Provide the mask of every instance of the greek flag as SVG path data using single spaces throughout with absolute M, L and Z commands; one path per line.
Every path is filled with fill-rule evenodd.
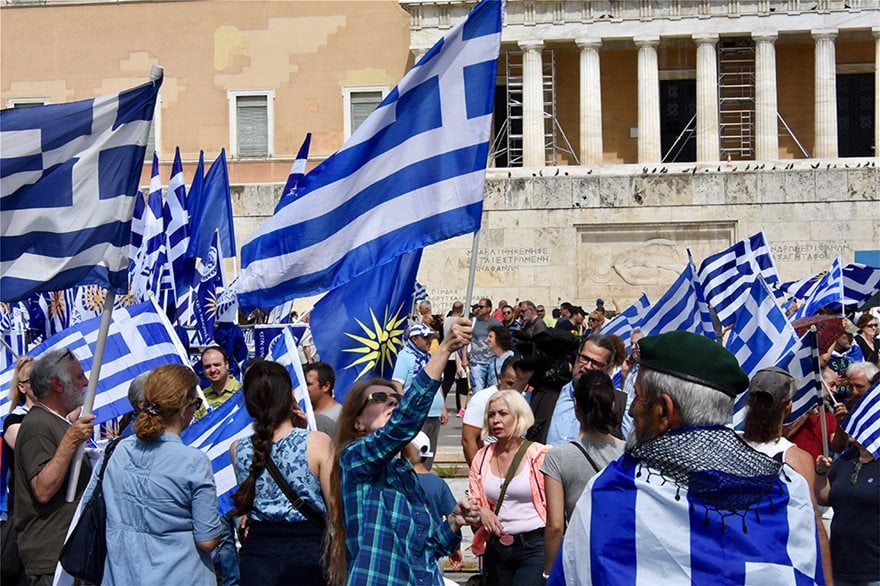
M 300 181 L 306 172 L 309 151 L 310 147 L 311 133 L 307 133 L 293 163 L 286 183 L 282 191 L 281 197 L 275 208 L 275 213 L 287 205 L 297 197 L 296 189 Z
M 798 281 L 791 281 L 783 283 L 777 285 L 776 289 L 793 297 L 799 299 L 806 299 L 814 290 L 823 273 L 817 273 L 817 274 L 806 277 Z
M 602 333 L 608 335 L 616 335 L 621 338 L 628 351 L 631 346 L 630 339 L 634 329 L 638 328 L 643 316 L 651 306 L 648 296 L 643 292 L 640 298 L 633 304 L 619 314 L 613 317 L 609 323 L 602 329 Z
M 416 303 L 420 302 L 424 300 L 429 300 L 429 296 L 426 287 L 417 281 L 415 281 L 413 293 L 413 302 Z
M 700 285 L 696 278 L 696 273 L 693 262 L 689 262 L 683 271 L 670 288 L 655 304 L 648 308 L 641 321 L 640 328 L 645 335 L 656 335 L 671 331 L 688 331 L 706 336 L 715 340 L 714 331 Z
M 778 273 L 770 249 L 763 232 L 759 232 L 723 251 L 707 257 L 699 268 L 699 280 L 705 293 L 706 300 L 714 309 L 723 326 L 731 326 L 735 321 L 735 315 L 745 303 L 755 275 L 761 275 L 769 287 L 774 288 L 779 281 Z
M 138 254 L 141 249 L 143 242 L 145 227 L 145 221 L 146 205 L 144 197 L 142 193 L 138 191 L 135 196 L 135 202 L 131 225 L 131 234 L 128 251 L 129 259 L 129 272 L 131 277 L 135 274 L 135 266 L 138 261 Z
M 750 378 L 761 369 L 774 365 L 778 359 L 797 343 L 798 337 L 794 329 L 777 304 L 762 277 L 757 276 L 745 301 L 727 340 L 725 347 L 736 357 L 743 370 Z
M 193 260 L 185 258 L 189 242 L 189 218 L 187 210 L 185 181 L 179 147 L 175 151 L 163 212 L 168 260 L 173 276 L 175 302 L 178 316 L 183 316 L 189 313 L 189 298 L 193 277 L 195 272 Z
M 132 411 L 127 394 L 129 382 L 138 375 L 161 365 L 170 363 L 189 364 L 186 353 L 161 309 L 151 300 L 126 308 L 114 309 L 101 370 L 101 377 L 97 387 L 94 409 L 97 424 Z M 70 349 L 81 362 L 87 377 L 91 371 L 101 317 L 97 317 L 85 322 L 75 325 L 45 341 L 27 354 L 36 358 L 47 351 L 55 349 Z M 8 411 L 8 392 L 13 373 L 13 368 L 0 373 L 0 412 L 4 418 Z
M 234 471 L 229 452 L 230 445 L 239 439 L 253 435 L 252 419 L 246 410 L 243 391 L 239 391 L 222 404 L 194 423 L 180 434 L 183 444 L 202 450 L 211 461 L 217 490 L 219 511 L 224 514 L 235 508 L 231 497 L 237 486 Z
M 317 430 L 314 414 L 307 389 L 305 377 L 297 348 L 297 340 L 294 334 L 294 326 L 286 326 L 282 334 L 271 343 L 267 359 L 277 362 L 288 369 L 294 389 L 294 399 L 306 415 L 309 429 Z
M 216 160 L 212 164 L 198 190 L 195 189 L 195 178 L 187 203 L 190 214 L 189 230 L 190 238 L 187 254 L 190 258 L 204 258 L 208 256 L 214 232 L 219 231 L 222 258 L 236 257 L 236 250 L 230 189 L 226 160 L 225 149 L 222 149 Z
M 238 294 L 244 307 L 271 307 L 293 297 L 312 295 L 335 288 L 402 254 L 480 228 L 504 1 L 483 0 L 415 65 L 338 151 L 300 180 L 296 199 L 259 228 L 243 248 Z
M 860 306 L 871 297 L 880 291 L 880 268 L 878 268 L 858 263 L 852 263 L 843 268 L 843 278 L 844 300 L 845 306 L 853 305 Z
M 842 424 L 843 430 L 852 438 L 864 447 L 876 457 L 880 457 L 880 381 L 872 386 L 858 402 Z
M 800 475 L 781 470 L 771 493 L 738 516 L 710 507 L 691 491 L 666 481 L 657 471 L 626 453 L 592 479 L 577 502 L 547 586 L 606 584 L 824 584 L 814 511 L 808 485 Z M 740 486 L 749 480 L 739 479 Z M 709 478 L 710 470 L 702 473 Z
M 843 276 L 841 260 L 838 256 L 833 262 L 829 270 L 818 282 L 810 295 L 798 309 L 792 317 L 793 320 L 813 315 L 826 306 L 832 306 L 842 311 L 841 304 L 844 298 L 843 287 Z
M 133 89 L 84 101 L 27 108 L 13 108 L 0 111 L 0 275 L 0 301 L 20 301 L 37 291 L 57 291 L 83 284 L 97 284 L 125 294 L 128 290 L 128 249 L 133 211 L 148 135 L 161 78 L 161 68 L 153 81 Z
M 144 226 L 143 239 L 135 260 L 131 286 L 132 292 L 142 298 L 146 298 L 151 293 L 159 299 L 163 281 L 167 281 L 168 272 L 166 246 L 166 233 L 164 224 L 162 186 L 159 174 L 159 163 L 157 155 L 154 151 L 150 187 L 144 218 Z

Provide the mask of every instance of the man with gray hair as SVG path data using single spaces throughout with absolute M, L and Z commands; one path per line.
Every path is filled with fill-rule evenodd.
M 91 469 L 88 458 L 84 455 L 73 502 L 68 503 L 65 498 L 70 466 L 78 447 L 92 437 L 94 415 L 88 415 L 71 424 L 66 415 L 83 404 L 83 392 L 88 382 L 80 363 L 70 350 L 52 350 L 42 355 L 34 364 L 30 374 L 30 384 L 38 401 L 23 420 L 16 442 L 14 523 L 18 534 L 18 547 L 30 584 L 45 585 L 51 584 L 65 536 L 78 502 L 90 479 Z
M 147 371 L 140 374 L 131 381 L 128 391 L 128 399 L 133 409 L 127 422 L 120 433 L 120 437 L 123 438 L 134 435 L 134 423 L 137 417 L 145 405 L 145 383 L 151 371 Z
M 631 412 L 636 426 L 628 438 L 626 453 L 590 481 L 576 507 L 547 584 L 595 584 L 630 583 L 698 584 L 711 583 L 738 584 L 825 583 L 810 489 L 803 477 L 746 445 L 727 424 L 731 419 L 734 398 L 748 388 L 749 380 L 731 353 L 709 338 L 688 332 L 670 332 L 640 340 L 639 369 Z

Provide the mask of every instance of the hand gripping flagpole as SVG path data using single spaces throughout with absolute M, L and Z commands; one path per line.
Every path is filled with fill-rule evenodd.
M 115 291 L 108 289 L 105 297 L 104 306 L 91 369 L 89 375 L 89 380 L 80 417 L 88 415 L 92 413 L 99 378 L 115 300 Z M 82 442 L 78 447 L 70 466 L 69 480 L 66 495 L 66 502 L 74 502 L 86 442 Z

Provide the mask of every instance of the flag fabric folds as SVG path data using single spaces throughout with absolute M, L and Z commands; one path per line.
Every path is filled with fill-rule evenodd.
M 297 188 L 297 198 L 262 225 L 242 248 L 242 266 L 238 289 L 241 304 L 246 307 L 273 307 L 288 299 L 320 293 L 339 286 L 407 252 L 478 229 L 481 216 L 504 2 L 484 0 L 430 49 L 336 153 L 303 177 Z
M 643 292 L 638 300 L 619 314 L 613 317 L 602 329 L 602 333 L 606 335 L 614 334 L 621 338 L 628 351 L 631 346 L 630 340 L 633 330 L 639 327 L 643 316 L 651 306 L 648 296 Z
M 188 309 L 189 295 L 195 270 L 191 259 L 186 258 L 189 241 L 189 221 L 184 174 L 179 148 L 176 148 L 166 195 L 163 211 L 165 230 L 167 255 L 173 277 L 175 302 L 178 316 L 186 315 Z
M 98 284 L 124 294 L 128 289 L 128 252 L 133 210 L 150 126 L 162 77 L 135 88 L 83 101 L 26 108 L 13 108 L 0 111 L 0 275 L 0 300 L 9 302 L 21 300 L 35 292 L 63 290 L 82 284 Z
M 220 241 L 219 231 L 215 231 L 213 241 L 207 255 L 203 260 L 198 270 L 199 274 L 199 281 L 193 293 L 193 312 L 197 329 L 202 342 L 207 343 L 213 340 L 218 309 L 218 297 L 224 285 Z
M 842 311 L 843 294 L 843 275 L 840 257 L 837 257 L 832 263 L 831 267 L 816 284 L 809 296 L 793 315 L 792 320 L 810 316 L 815 314 L 824 307 L 830 306 Z
M 232 497 L 237 485 L 229 450 L 230 445 L 239 439 L 253 435 L 252 420 L 245 407 L 244 393 L 240 390 L 218 407 L 197 421 L 181 433 L 181 441 L 186 445 L 202 450 L 210 459 L 217 489 L 218 507 L 221 514 L 225 514 L 234 508 Z
M 309 429 L 317 430 L 314 414 L 307 388 L 305 377 L 297 348 L 297 340 L 294 335 L 293 326 L 285 326 L 282 333 L 276 338 L 270 346 L 267 358 L 280 364 L 286 368 L 291 378 L 294 394 L 294 399 L 306 415 Z
M 733 325 L 736 313 L 742 306 L 748 294 L 755 276 L 760 274 L 769 287 L 774 288 L 779 281 L 778 274 L 770 247 L 762 231 L 744 240 L 738 242 L 729 248 L 706 258 L 699 267 L 699 279 L 705 293 L 706 301 L 714 308 L 718 318 L 725 327 Z
M 131 290 L 141 298 L 145 298 L 151 293 L 159 300 L 163 280 L 170 280 L 170 274 L 166 277 L 167 271 L 166 234 L 164 222 L 162 190 L 161 179 L 159 175 L 159 163 L 157 154 L 153 152 L 153 159 L 150 188 L 143 220 L 143 239 L 136 255 L 131 278 Z
M 190 238 L 187 255 L 191 258 L 206 258 L 215 231 L 219 231 L 221 250 L 224 258 L 236 257 L 236 250 L 230 189 L 226 160 L 225 149 L 222 149 L 220 154 L 210 167 L 199 189 L 195 189 L 195 177 L 187 204 L 190 212 Z
M 852 305 L 859 306 L 875 294 L 880 292 L 880 268 L 874 267 L 859 263 L 852 263 L 843 268 L 843 277 L 844 303 L 848 306 Z
M 282 191 L 282 194 L 274 210 L 276 213 L 291 202 L 297 197 L 296 193 L 296 189 L 300 181 L 306 172 L 307 163 L 310 146 L 311 133 L 307 133 L 293 163 L 286 183 Z
M 254 356 L 265 357 L 270 353 L 270 346 L 277 338 L 283 334 L 286 328 L 290 328 L 293 336 L 297 345 L 299 344 L 307 328 L 307 324 L 281 325 L 262 325 L 257 325 L 253 328 L 254 336 L 253 335 Z
M 165 315 L 151 299 L 133 306 L 114 310 L 108 336 L 94 406 L 97 424 L 120 416 L 132 410 L 127 394 L 130 381 L 138 375 L 164 364 L 189 364 L 185 350 L 180 343 Z M 97 317 L 85 322 L 75 325 L 43 342 L 27 354 L 36 358 L 51 349 L 70 349 L 81 362 L 86 375 L 90 375 L 101 317 Z M 12 368 L 0 373 L 0 412 L 4 418 L 8 412 L 8 392 L 13 373 Z
M 816 331 L 807 331 L 795 346 L 788 351 L 775 365 L 783 369 L 795 378 L 798 387 L 792 398 L 792 407 L 791 412 L 784 423 L 789 425 L 805 414 L 818 402 L 821 390 L 818 339 Z
M 655 335 L 671 331 L 688 331 L 706 336 L 715 340 L 714 331 L 711 326 L 711 319 L 706 308 L 699 283 L 696 279 L 696 273 L 693 263 L 689 262 L 681 274 L 663 296 L 647 310 L 640 323 L 640 327 L 645 336 Z
M 876 382 L 857 403 L 842 425 L 843 430 L 876 457 L 880 457 L 880 382 Z
M 337 401 L 342 402 L 352 384 L 361 379 L 376 376 L 390 379 L 398 352 L 403 345 L 407 316 L 412 304 L 413 287 L 421 256 L 421 250 L 402 256 L 328 293 L 315 306 L 310 315 L 310 326 L 316 347 L 323 361 L 331 365 L 336 373 L 335 396 Z M 339 315 L 345 316 L 345 320 L 340 323 Z

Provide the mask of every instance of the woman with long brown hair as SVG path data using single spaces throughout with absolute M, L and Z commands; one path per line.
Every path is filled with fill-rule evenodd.
M 197 394 L 198 377 L 187 365 L 162 365 L 152 371 L 145 384 L 145 406 L 135 421 L 135 436 L 120 440 L 110 456 L 102 482 L 107 515 L 106 532 L 107 552 L 103 584 L 185 584 L 217 586 L 210 554 L 222 534 L 211 462 L 205 453 L 182 444 L 180 433 L 189 426 L 202 401 Z M 87 502 L 95 488 L 101 465 L 97 464 L 83 500 Z
M 880 338 L 877 337 L 880 332 L 878 317 L 873 316 L 870 312 L 866 311 L 857 319 L 856 325 L 858 331 L 853 340 L 858 344 L 864 356 L 864 360 L 880 367 Z
M 419 431 L 428 413 L 449 355 L 470 342 L 471 328 L 468 320 L 458 320 L 403 397 L 391 382 L 383 379 L 372 379 L 356 384 L 350 389 L 337 422 L 336 457 L 331 477 L 332 499 L 330 510 L 332 537 L 328 544 L 330 582 L 337 584 L 437 584 L 443 582 L 437 559 L 450 553 L 459 544 L 461 527 L 478 519 L 479 511 L 474 504 L 458 503 L 454 512 L 444 520 L 436 518 L 408 460 L 399 454 Z
M 302 498 L 310 509 L 306 514 L 316 513 L 322 520 L 326 515 L 325 499 L 328 494 L 333 451 L 330 439 L 325 433 L 295 427 L 292 418 L 298 409 L 294 401 L 291 379 L 286 369 L 276 362 L 262 361 L 248 368 L 244 380 L 244 393 L 246 409 L 253 419 L 253 436 L 238 440 L 229 448 L 239 486 L 233 497 L 236 516 L 247 515 L 249 520 L 240 555 L 241 585 L 299 584 L 310 585 L 324 583 L 321 565 L 323 530 L 319 523 L 310 520 L 292 504 L 266 467 L 271 460 L 295 495 Z

